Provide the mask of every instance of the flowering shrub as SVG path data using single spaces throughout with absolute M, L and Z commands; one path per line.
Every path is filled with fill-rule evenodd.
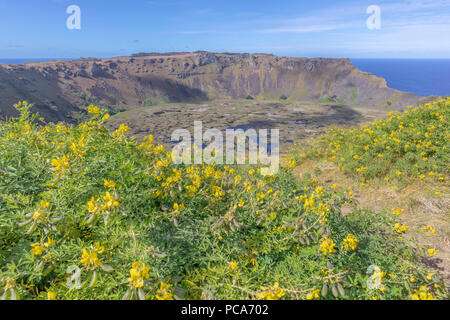
M 351 195 L 318 185 L 316 180 L 296 181 L 289 168 L 283 168 L 277 176 L 261 176 L 257 167 L 201 165 L 175 165 L 163 146 L 155 145 L 151 136 L 140 142 L 126 136 L 129 127 L 122 126 L 111 135 L 101 124 L 109 117 L 104 110 L 90 105 L 91 120 L 75 126 L 63 124 L 48 124 L 30 113 L 28 103 L 19 103 L 16 107 L 21 113 L 20 117 L 0 123 L 0 284 L 2 299 L 160 299 L 391 299 L 446 298 L 446 287 L 439 273 L 430 274 L 420 262 L 419 253 L 398 236 L 398 219 L 396 215 L 357 210 L 342 217 L 340 207 L 353 201 Z M 427 153 L 431 165 L 440 165 L 440 160 Z M 438 122 L 443 111 L 432 109 L 437 115 Z M 374 264 L 379 271 L 371 275 Z M 433 129 L 433 136 L 443 134 Z
M 401 183 L 409 179 L 431 179 L 441 183 L 446 183 L 446 178 L 449 174 L 448 159 L 450 135 L 448 129 L 448 124 L 450 120 L 450 97 L 415 108 L 409 107 L 405 112 L 391 112 L 388 118 L 375 121 L 370 124 L 353 129 L 331 128 L 317 140 L 303 148 L 302 152 L 296 152 L 295 157 L 297 162 L 307 159 L 326 159 L 333 162 L 345 173 L 358 177 L 364 181 L 376 178 L 383 178 L 387 181 L 396 180 Z

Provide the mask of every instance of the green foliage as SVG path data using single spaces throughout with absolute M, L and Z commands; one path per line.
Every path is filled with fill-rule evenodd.
M 297 160 L 307 159 L 328 159 L 334 162 L 347 174 L 358 176 L 362 179 L 384 178 L 388 180 L 394 179 L 400 182 L 405 181 L 409 178 L 423 179 L 428 178 L 445 183 L 449 174 L 448 157 L 448 151 L 450 147 L 448 125 L 450 118 L 450 99 L 448 98 L 413 109 L 411 106 L 405 112 L 391 112 L 388 119 L 376 121 L 370 124 L 353 129 L 332 128 L 322 135 L 320 139 L 297 155 Z
M 324 103 L 337 102 L 337 96 L 335 95 L 331 96 L 327 96 L 319 100 L 320 103 Z
M 353 103 L 358 97 L 357 87 L 356 89 L 356 87 L 352 87 L 352 89 L 350 91 L 350 99 Z
M 170 299 L 174 298 L 261 299 L 367 299 L 372 298 L 399 299 L 410 298 L 419 290 L 437 298 L 445 298 L 445 286 L 439 274 L 430 277 L 409 245 L 392 229 L 397 220 L 390 214 L 356 211 L 344 217 L 341 213 L 342 205 L 354 202 L 349 196 L 320 186 L 313 180 L 296 181 L 288 168 L 283 168 L 277 176 L 261 176 L 257 167 L 237 167 L 213 165 L 174 165 L 164 147 L 155 145 L 151 136 L 140 143 L 125 135 L 129 128 L 123 125 L 111 135 L 101 124 L 108 116 L 96 106 L 89 106 L 90 121 L 74 126 L 62 124 L 38 124 L 37 115 L 31 115 L 27 102 L 16 105 L 22 116 L 0 124 L 0 286 L 4 288 L 4 298 L 37 299 Z M 410 283 L 411 276 L 418 280 Z

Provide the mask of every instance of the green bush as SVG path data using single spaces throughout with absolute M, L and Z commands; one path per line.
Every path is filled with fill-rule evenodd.
M 354 202 L 348 195 L 321 187 L 313 180 L 296 181 L 288 168 L 283 168 L 277 176 L 261 176 L 257 167 L 198 165 L 174 165 L 164 147 L 155 145 L 151 136 L 140 143 L 125 135 L 129 128 L 123 125 L 111 134 L 101 125 L 108 115 L 95 106 L 88 107 L 93 119 L 75 126 L 63 124 L 46 124 L 30 113 L 28 103 L 16 105 L 22 116 L 0 123 L 0 282 L 6 299 L 207 299 L 373 299 L 446 298 L 445 286 L 440 275 L 429 276 L 413 249 L 395 230 L 396 217 L 387 213 L 361 212 L 357 210 L 345 217 L 341 215 L 341 205 Z
M 375 121 L 369 125 L 351 129 L 331 128 L 310 146 L 295 154 L 297 162 L 303 159 L 327 159 L 333 162 L 347 174 L 357 176 L 363 179 L 384 178 L 388 180 L 402 180 L 406 177 L 421 179 L 428 178 L 445 184 L 449 173 L 448 158 L 448 151 L 450 147 L 448 125 L 450 118 L 450 97 L 416 108 L 411 107 L 403 112 L 391 112 L 388 118 Z

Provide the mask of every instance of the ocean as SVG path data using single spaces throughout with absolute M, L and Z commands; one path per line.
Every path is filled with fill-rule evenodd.
M 354 65 L 359 69 L 365 72 L 369 72 L 373 74 L 385 78 L 389 87 L 403 91 L 425 96 L 440 95 L 450 95 L 450 59 L 351 59 Z M 45 62 L 55 60 L 72 60 L 70 59 L 51 59 L 47 58 L 33 59 L 0 59 L 0 63 L 11 64 L 19 64 L 29 62 Z
M 431 95 L 443 96 L 450 95 L 450 59 L 351 59 L 354 65 L 359 69 L 365 72 L 369 72 L 373 74 L 385 78 L 389 87 L 403 91 L 425 96 L 433 96 Z

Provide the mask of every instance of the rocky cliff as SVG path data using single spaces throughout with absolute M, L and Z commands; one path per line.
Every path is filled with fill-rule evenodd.
M 349 59 L 299 58 L 278 57 L 273 55 L 259 54 L 218 54 L 206 52 L 195 53 L 151 54 L 140 54 L 133 57 L 121 57 L 105 59 L 83 59 L 71 61 L 57 61 L 45 63 L 30 63 L 23 65 L 0 65 L 0 117 L 15 115 L 13 104 L 20 100 L 26 100 L 34 104 L 36 110 L 49 120 L 75 121 L 83 111 L 83 106 L 94 103 L 110 108 L 112 112 L 165 102 L 192 102 L 223 98 L 235 99 L 249 97 L 267 99 L 279 99 L 282 95 L 291 100 L 310 100 L 331 99 L 345 104 L 398 107 L 418 102 L 422 97 L 388 88 L 385 80 L 371 74 L 362 72 L 355 68 Z

